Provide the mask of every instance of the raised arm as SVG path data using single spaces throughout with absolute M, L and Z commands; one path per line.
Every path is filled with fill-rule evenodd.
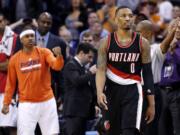
M 169 33 L 168 34 L 165 38 L 160 45 L 161 50 L 164 55 L 168 50 L 173 39 L 175 34 L 175 29 L 174 29 Z
M 107 105 L 106 97 L 103 92 L 105 84 L 106 79 L 106 75 L 107 61 L 107 47 L 108 43 L 107 45 L 108 41 L 106 37 L 105 39 L 102 39 L 100 43 L 100 46 L 98 50 L 98 55 L 97 66 L 96 79 L 96 83 L 97 93 L 98 103 L 102 108 L 107 110 L 108 109 L 106 103 Z
M 174 39 L 175 32 L 179 23 L 180 23 L 180 18 L 178 18 L 176 19 L 171 21 L 171 22 L 168 27 L 168 33 L 164 40 L 162 42 L 160 46 L 161 49 L 163 54 L 167 52 L 173 39 Z
M 61 52 L 61 48 L 59 47 L 55 47 L 52 49 L 53 53 L 49 50 L 45 48 L 46 56 L 46 60 L 50 67 L 55 70 L 59 71 L 63 68 L 64 64 L 63 56 L 62 56 Z M 56 57 L 54 57 L 55 54 Z M 54 52 L 54 56 L 53 54 Z
M 9 25 L 9 27 L 13 30 L 18 27 L 18 26 L 23 25 L 23 19 L 21 19 Z

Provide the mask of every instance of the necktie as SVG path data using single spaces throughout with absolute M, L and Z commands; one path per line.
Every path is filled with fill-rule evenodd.
M 41 41 L 42 45 L 41 43 L 42 46 L 40 47 L 45 47 L 45 40 L 42 36 Z
M 38 42 L 39 40 L 38 45 L 40 47 L 45 47 L 45 41 L 43 37 L 39 38 Z

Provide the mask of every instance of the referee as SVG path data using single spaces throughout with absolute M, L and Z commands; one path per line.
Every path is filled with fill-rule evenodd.
M 157 129 L 159 119 L 160 117 L 162 103 L 161 98 L 160 88 L 159 87 L 159 83 L 161 79 L 161 71 L 164 61 L 165 57 L 165 53 L 167 52 L 171 42 L 173 39 L 175 32 L 175 28 L 171 30 L 164 40 L 160 43 L 153 43 L 153 41 L 152 40 L 154 36 L 153 25 L 149 20 L 144 20 L 137 24 L 136 31 L 141 33 L 141 35 L 147 39 L 151 44 L 151 52 L 152 68 L 154 84 L 155 92 L 155 117 L 153 121 L 145 128 L 145 135 L 157 135 L 158 133 L 158 127 Z M 146 108 L 146 101 L 144 107 Z M 178 22 L 177 20 L 176 24 Z

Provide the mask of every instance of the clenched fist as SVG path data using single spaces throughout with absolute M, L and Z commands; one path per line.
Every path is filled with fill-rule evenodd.
M 62 55 L 61 50 L 61 48 L 59 47 L 54 47 L 52 50 L 55 55 L 56 56 L 58 56 Z

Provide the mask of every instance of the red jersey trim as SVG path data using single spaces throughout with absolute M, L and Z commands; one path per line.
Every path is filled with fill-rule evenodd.
M 13 38 L 14 38 L 13 41 L 13 48 L 12 46 L 11 57 L 13 55 L 15 50 L 17 38 L 17 34 L 14 33 Z
M 4 93 L 6 84 L 7 76 L 7 71 L 3 71 L 5 72 L 3 73 L 4 72 L 0 73 L 1 83 L 0 89 L 0 93 Z M 11 55 L 9 56 L 6 55 L 6 59 L 9 59 L 14 53 L 14 52 L 16 45 L 17 36 L 15 33 L 13 36 L 13 41 L 12 45 L 13 43 L 11 51 Z
M 107 48 L 107 53 L 110 47 L 111 38 L 111 34 L 108 35 Z
M 120 71 L 115 68 L 109 64 L 107 66 L 112 72 L 118 76 L 119 76 L 125 79 L 131 79 L 139 81 L 141 81 L 141 77 L 137 75 L 128 74 Z
M 137 34 L 136 33 L 136 32 L 133 33 L 133 37 L 131 41 L 125 45 L 125 46 L 121 44 L 118 40 L 117 34 L 118 33 L 114 32 L 114 37 L 116 42 L 119 47 L 123 48 L 127 48 L 131 46 L 135 39 Z

